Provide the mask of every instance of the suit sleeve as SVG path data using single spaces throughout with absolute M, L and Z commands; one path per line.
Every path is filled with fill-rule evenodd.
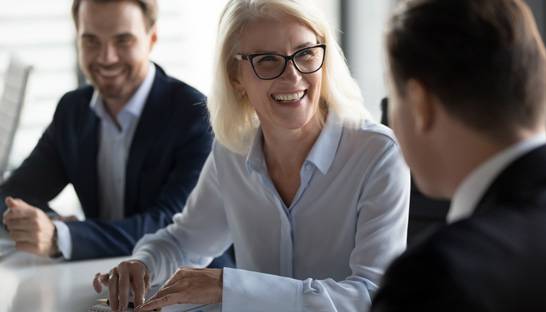
M 176 157 L 174 166 L 168 176 L 167 182 L 162 185 L 160 193 L 152 207 L 143 212 L 118 221 L 107 221 L 96 219 L 89 219 L 83 222 L 67 222 L 72 238 L 72 251 L 71 260 L 129 255 L 138 240 L 146 234 L 154 232 L 171 223 L 173 215 L 181 211 L 185 204 L 186 200 L 196 183 L 203 165 L 210 151 L 212 140 L 212 134 L 208 123 L 204 116 L 193 121 L 193 125 L 187 128 L 187 133 L 178 145 L 174 151 Z
M 67 111 L 62 98 L 57 108 L 52 121 L 46 129 L 31 153 L 23 162 L 0 187 L 0 214 L 5 210 L 4 197 L 9 196 L 20 198 L 34 206 L 39 207 L 47 212 L 52 212 L 47 203 L 58 195 L 68 183 L 67 175 L 63 164 L 58 145 L 62 139 L 62 125 L 66 117 Z
M 473 276 L 457 275 L 461 272 L 453 266 L 453 250 L 445 247 L 451 245 L 451 241 L 444 239 L 437 239 L 429 241 L 410 250 L 395 261 L 389 268 L 384 276 L 379 290 L 373 299 L 372 312 L 433 311 L 482 311 L 484 307 L 478 308 L 468 300 L 472 295 L 464 291 L 460 286 L 461 281 L 470 280 Z

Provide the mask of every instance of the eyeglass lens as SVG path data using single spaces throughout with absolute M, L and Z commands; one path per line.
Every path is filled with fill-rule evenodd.
M 255 72 L 261 79 L 271 79 L 280 76 L 285 69 L 287 60 L 284 56 L 273 54 L 263 54 L 255 56 L 252 60 L 252 64 Z M 293 60 L 297 70 L 305 74 L 315 72 L 322 66 L 324 54 L 324 49 L 320 46 L 303 49 L 294 54 Z

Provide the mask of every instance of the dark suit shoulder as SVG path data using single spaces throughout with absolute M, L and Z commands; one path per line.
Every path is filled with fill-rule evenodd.
M 173 77 L 164 75 L 164 80 L 168 86 L 169 89 L 172 90 L 174 96 L 181 98 L 183 98 L 186 102 L 191 103 L 202 103 L 206 101 L 205 95 L 195 88 L 184 82 Z
M 475 216 L 444 227 L 420 244 L 415 245 L 394 262 L 384 276 L 383 287 L 377 297 L 377 311 L 398 311 L 400 307 L 409 307 L 416 308 L 420 311 L 433 311 L 442 307 L 441 311 L 532 311 L 537 308 L 546 308 L 546 303 L 539 294 L 543 282 L 546 278 L 543 268 L 546 252 L 544 245 L 545 230 L 543 225 L 546 221 L 544 212 L 538 209 L 527 211 L 518 211 L 511 205 L 499 205 L 496 210 L 485 215 Z
M 168 90 L 170 98 L 174 100 L 173 102 L 179 105 L 189 106 L 190 110 L 192 106 L 196 106 L 196 104 L 200 104 L 204 105 L 206 102 L 206 96 L 198 90 L 185 82 L 173 77 L 166 74 L 161 67 L 157 66 L 157 70 L 156 74 L 159 81 L 159 84 L 164 86 L 164 90 Z
M 380 289 L 375 297 L 372 311 L 376 312 L 397 311 L 473 311 L 478 310 L 471 301 L 464 284 L 467 282 L 459 278 L 461 271 L 456 260 L 463 254 L 456 251 L 465 242 L 457 241 L 459 233 L 450 229 L 445 228 L 434 234 L 425 241 L 415 245 L 409 249 L 392 263 L 384 275 Z
M 92 86 L 86 85 L 64 94 L 59 101 L 54 114 L 52 124 L 54 130 L 55 128 L 57 133 L 59 131 L 64 136 L 70 137 L 70 134 L 63 132 L 72 131 L 77 131 L 79 132 L 82 127 L 92 124 L 97 118 L 96 116 L 90 107 L 90 103 L 94 90 Z
M 71 105 L 71 106 L 78 105 L 82 105 L 85 103 L 89 105 L 94 91 L 93 87 L 89 85 L 85 85 L 73 90 L 69 91 L 64 94 L 59 101 L 59 106 L 64 105 L 62 106 Z

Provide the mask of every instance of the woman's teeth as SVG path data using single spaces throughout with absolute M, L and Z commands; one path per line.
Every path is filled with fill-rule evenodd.
M 277 101 L 292 101 L 301 99 L 304 95 L 305 94 L 306 93 L 303 91 L 298 92 L 289 94 L 281 94 L 273 95 L 273 98 Z

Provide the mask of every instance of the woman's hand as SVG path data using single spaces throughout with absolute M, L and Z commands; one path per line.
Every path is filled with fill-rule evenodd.
M 134 302 L 135 306 L 141 305 L 144 301 L 144 297 L 150 286 L 150 278 L 146 267 L 142 262 L 134 260 L 122 262 L 116 267 L 106 274 L 97 273 L 93 281 L 93 285 L 96 292 L 99 293 L 102 291 L 102 287 L 105 286 L 109 288 L 109 304 L 112 311 L 127 310 L 130 292 L 131 290 L 134 295 Z
M 222 302 L 223 272 L 221 269 L 203 269 L 181 268 L 161 287 L 161 289 L 143 305 L 137 307 L 136 311 L 148 311 L 175 304 L 212 304 Z

